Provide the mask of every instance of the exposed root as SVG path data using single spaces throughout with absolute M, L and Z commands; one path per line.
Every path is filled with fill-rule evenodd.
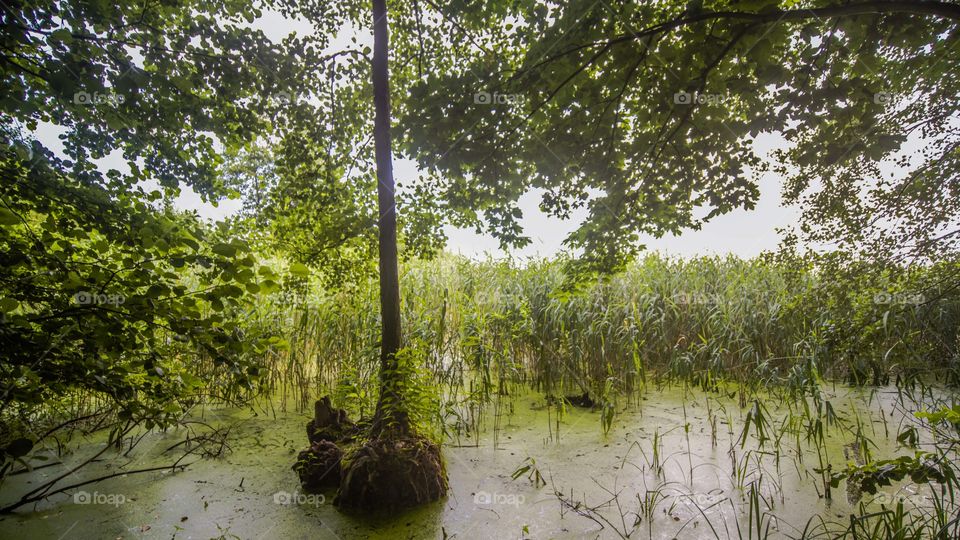
M 340 508 L 370 511 L 393 511 L 435 501 L 445 496 L 447 489 L 447 476 L 438 445 L 424 438 L 409 436 L 397 438 L 384 438 L 370 440 L 345 457 L 342 467 L 340 489 L 335 502 Z
M 332 407 L 329 396 L 325 396 L 315 402 L 315 415 L 307 424 L 306 428 L 308 439 L 312 444 L 320 441 L 343 442 L 351 440 L 356 435 L 357 427 L 347 416 L 346 411 Z
M 300 477 L 301 484 L 307 492 L 316 492 L 328 488 L 335 488 L 339 486 L 341 473 L 341 461 L 344 453 L 335 443 L 328 441 L 319 441 L 312 444 L 310 448 L 299 453 L 297 461 L 293 467 Z

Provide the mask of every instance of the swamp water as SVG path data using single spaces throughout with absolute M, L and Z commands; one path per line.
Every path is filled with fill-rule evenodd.
M 816 414 L 801 418 L 802 403 L 776 399 L 762 400 L 760 429 L 750 400 L 742 407 L 736 396 L 675 389 L 647 392 L 630 404 L 619 403 L 608 435 L 603 435 L 600 412 L 567 406 L 558 420 L 558 407 L 548 406 L 540 393 L 503 398 L 487 407 L 479 439 L 448 440 L 443 449 L 451 485 L 448 499 L 390 518 L 345 515 L 332 506 L 332 492 L 323 497 L 301 493 L 296 474 L 290 469 L 298 451 L 306 446 L 306 413 L 208 408 L 201 417 L 212 425 L 234 424 L 228 442 L 232 450 L 218 458 L 198 459 L 185 470 L 144 473 L 108 479 L 0 517 L 0 538 L 302 539 L 405 538 L 619 538 L 632 530 L 631 538 L 798 538 L 812 517 L 809 530 L 831 523 L 840 528 L 856 507 L 842 486 L 825 499 L 817 447 L 806 439 L 804 426 L 817 420 Z M 825 438 L 819 454 L 836 469 L 860 458 L 865 444 L 874 460 L 913 454 L 910 449 L 897 447 L 896 436 L 912 420 L 895 389 L 856 390 L 837 388 L 822 391 L 830 412 L 824 419 Z M 172 463 L 180 453 L 163 451 L 184 439 L 182 432 L 149 433 L 126 458 L 108 450 L 104 458 L 66 479 L 68 484 L 113 473 Z M 9 503 L 45 480 L 63 474 L 67 467 L 55 466 L 9 477 L 0 494 L 0 503 Z M 908 509 L 928 505 L 929 486 L 894 485 L 883 493 L 862 497 L 869 505 L 902 500 Z M 103 441 L 74 441 L 62 459 L 66 465 L 76 464 L 103 448 Z M 741 436 L 748 418 L 752 420 L 745 439 Z

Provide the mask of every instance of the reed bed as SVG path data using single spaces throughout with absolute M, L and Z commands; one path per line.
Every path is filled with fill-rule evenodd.
M 746 260 L 733 257 L 707 257 L 685 260 L 648 255 L 617 276 L 598 280 L 574 294 L 566 292 L 563 263 L 538 260 L 522 266 L 511 261 L 474 261 L 452 256 L 408 263 L 402 268 L 403 314 L 406 346 L 420 351 L 438 387 L 457 389 L 486 403 L 513 385 L 525 385 L 547 394 L 587 393 L 597 399 L 612 392 L 629 396 L 648 384 L 684 383 L 707 389 L 733 386 L 745 390 L 774 387 L 801 391 L 819 377 L 860 385 L 907 384 L 918 379 L 955 386 L 959 380 L 957 345 L 960 316 L 960 292 L 953 286 L 959 267 L 955 261 L 926 267 L 888 268 L 828 258 L 768 257 Z M 282 292 L 264 297 L 253 320 L 278 335 L 284 344 L 267 359 L 269 389 L 305 405 L 314 395 L 336 389 L 349 400 L 369 411 L 371 382 L 376 374 L 378 315 L 375 279 L 324 293 L 307 282 L 287 284 Z

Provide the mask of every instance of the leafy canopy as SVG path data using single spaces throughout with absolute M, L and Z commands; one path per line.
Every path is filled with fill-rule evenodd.
M 457 2 L 436 7 L 440 26 L 446 28 L 447 57 L 414 80 L 399 123 L 404 149 L 432 174 L 457 224 L 472 224 L 498 237 L 505 246 L 529 243 L 519 224 L 518 198 L 532 188 L 543 190 L 541 210 L 563 218 L 578 208 L 587 208 L 588 220 L 566 240 L 569 247 L 583 249 L 580 268 L 607 271 L 618 268 L 639 249 L 640 234 L 659 236 L 701 226 L 712 218 L 738 208 L 753 209 L 759 196 L 758 178 L 771 164 L 755 141 L 761 134 L 780 133 L 790 145 L 773 156 L 774 169 L 783 179 L 785 202 L 802 204 L 805 240 L 831 241 L 881 254 L 894 248 L 920 258 L 950 247 L 956 239 L 958 216 L 958 54 L 956 45 L 960 5 L 948 2 L 729 1 L 603 2 L 576 0 L 553 4 L 534 2 Z M 903 161 L 898 153 L 912 134 L 924 141 L 918 162 L 903 178 L 880 177 L 884 161 Z
M 257 263 L 247 244 L 224 229 L 210 229 L 192 216 L 172 211 L 168 202 L 186 185 L 213 202 L 227 193 L 221 180 L 219 146 L 234 150 L 268 129 L 285 105 L 286 80 L 296 79 L 311 51 L 293 40 L 277 45 L 246 25 L 260 15 L 261 5 L 244 2 L 67 2 L 29 1 L 5 4 L 2 10 L 0 80 L 0 241 L 3 273 L 0 277 L 0 345 L 6 352 L 0 365 L 3 383 L 0 411 L 30 414 L 32 409 L 80 390 L 92 391 L 123 418 L 153 425 L 171 423 L 193 395 L 203 392 L 229 397 L 254 386 L 259 376 L 257 356 L 269 345 L 244 332 L 244 315 L 252 294 L 277 286 L 273 272 Z M 59 131 L 66 160 L 24 134 L 43 127 Z M 103 170 L 96 162 L 113 152 L 123 157 L 126 170 Z

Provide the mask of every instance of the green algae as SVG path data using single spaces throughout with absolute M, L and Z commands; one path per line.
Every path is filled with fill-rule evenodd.
M 648 392 L 635 403 L 617 409 L 608 435 L 604 436 L 599 412 L 567 406 L 561 415 L 538 394 L 512 396 L 500 416 L 486 415 L 479 436 L 452 441 L 443 447 L 451 490 L 447 499 L 392 516 L 358 515 L 340 512 L 332 504 L 334 493 L 306 494 L 290 467 L 305 444 L 305 413 L 228 409 L 204 411 L 204 421 L 212 425 L 232 425 L 229 452 L 219 458 L 197 459 L 185 470 L 121 476 L 82 488 L 87 501 L 65 494 L 0 518 L 0 536 L 7 538 L 391 538 L 619 538 L 622 532 L 635 531 L 635 537 L 668 538 L 721 538 L 745 536 L 755 506 L 761 508 L 769 537 L 796 536 L 814 516 L 840 524 L 859 503 L 838 491 L 828 501 L 820 483 L 818 451 L 801 433 L 804 424 L 797 402 L 764 400 L 768 435 L 743 430 L 751 407 L 742 408 L 733 397 L 674 388 Z M 841 427 L 857 425 L 869 433 L 872 455 L 877 459 L 898 456 L 896 402 L 894 389 L 871 394 L 840 388 L 827 395 L 836 423 L 828 426 L 819 453 L 835 468 L 849 461 L 852 430 Z M 173 455 L 162 451 L 182 439 L 182 432 L 150 433 L 126 458 L 115 454 L 76 473 L 77 480 L 172 462 Z M 3 490 L 3 503 L 61 471 L 53 467 L 9 478 Z M 917 486 L 899 485 L 873 498 L 872 505 L 897 500 L 921 507 L 929 503 Z M 103 440 L 80 441 L 64 460 L 68 465 L 103 447 Z M 532 481 L 529 474 L 514 475 L 532 458 L 544 483 Z

